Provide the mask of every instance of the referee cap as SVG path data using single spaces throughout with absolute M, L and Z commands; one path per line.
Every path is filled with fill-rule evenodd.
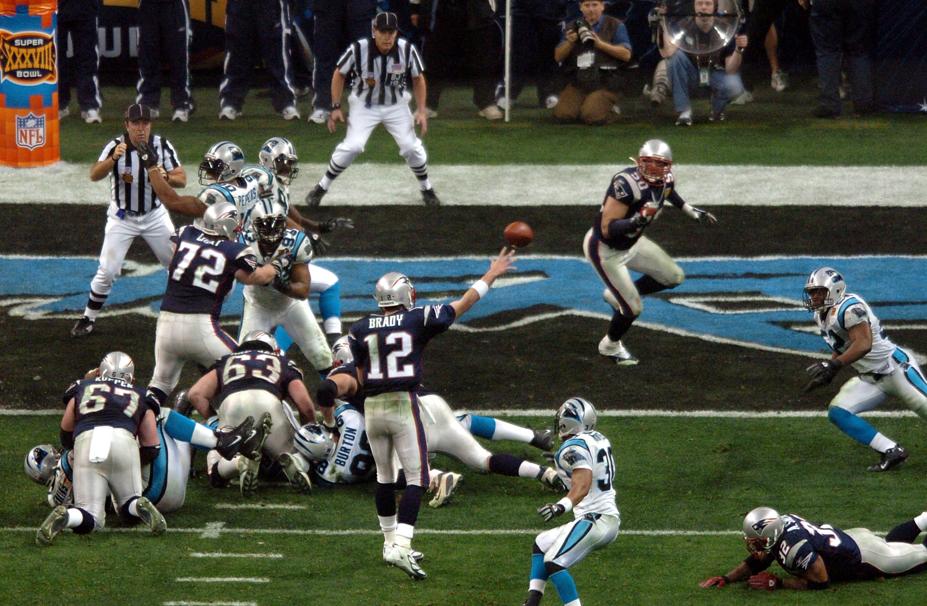
M 398 19 L 395 13 L 389 12 L 384 12 L 376 15 L 373 21 L 373 27 L 377 30 L 382 32 L 398 30 Z
M 127 109 L 125 113 L 125 118 L 128 122 L 142 120 L 150 122 L 152 120 L 151 109 L 147 106 L 140 104 L 132 104 Z

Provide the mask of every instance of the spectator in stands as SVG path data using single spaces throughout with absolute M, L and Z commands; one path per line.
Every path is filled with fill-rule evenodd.
M 82 119 L 87 123 L 98 123 L 102 121 L 100 111 L 102 103 L 97 75 L 99 66 L 98 33 L 99 0 L 60 0 L 56 33 L 57 59 L 59 79 L 58 93 L 59 109 L 59 119 L 69 115 L 69 104 L 72 87 L 76 89 Z M 73 56 L 69 61 L 67 54 L 69 35 L 73 50 Z
M 224 76 L 219 88 L 220 106 L 219 119 L 234 120 L 240 115 L 253 75 L 253 69 L 257 60 L 263 59 L 264 67 L 271 79 L 271 91 L 273 108 L 286 120 L 300 119 L 296 106 L 295 91 L 292 82 L 292 69 L 288 49 L 289 11 L 286 4 L 277 0 L 228 0 L 226 11 L 225 40 L 226 56 L 224 64 Z
M 138 51 L 139 76 L 136 102 L 150 108 L 152 119 L 157 119 L 160 113 L 161 79 L 162 62 L 166 62 L 170 69 L 171 103 L 174 110 L 172 121 L 187 122 L 193 109 L 189 63 L 189 55 L 192 33 L 187 0 L 139 0 L 138 9 L 139 34 Z
M 623 80 L 619 68 L 630 60 L 632 55 L 631 44 L 626 27 L 619 20 L 604 14 L 605 6 L 603 0 L 581 0 L 580 7 L 583 17 L 567 24 L 561 43 L 554 49 L 554 59 L 563 66 L 570 81 L 559 94 L 559 100 L 553 109 L 553 116 L 559 121 L 574 121 L 578 119 L 587 124 L 604 124 L 615 119 L 620 111 L 616 105 Z

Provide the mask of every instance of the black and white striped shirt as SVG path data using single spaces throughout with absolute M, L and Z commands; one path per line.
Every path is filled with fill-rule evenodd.
M 115 149 L 120 143 L 128 142 L 127 152 L 115 162 L 110 176 L 111 192 L 111 200 L 119 208 L 134 214 L 144 214 L 160 206 L 160 202 L 151 188 L 146 171 L 142 167 L 136 150 L 127 140 L 127 136 L 123 134 L 107 143 L 97 161 L 102 161 L 112 156 Z M 158 163 L 168 172 L 181 165 L 177 154 L 171 143 L 160 135 L 154 134 L 149 138 L 149 145 L 158 157 Z
M 374 105 L 393 105 L 400 101 L 408 101 L 411 96 L 408 92 L 412 78 L 422 75 L 424 68 L 419 52 L 412 43 L 405 39 L 397 37 L 396 43 L 386 55 L 379 52 L 372 38 L 359 39 L 350 45 L 338 61 L 337 68 L 344 76 L 350 76 L 352 94 L 363 101 L 368 108 Z

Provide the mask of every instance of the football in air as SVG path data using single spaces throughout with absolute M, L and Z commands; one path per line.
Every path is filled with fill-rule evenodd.
M 533 241 L 534 235 L 533 229 L 526 223 L 522 221 L 515 221 L 506 226 L 503 233 L 505 241 L 511 246 L 515 248 L 522 248 L 528 245 Z

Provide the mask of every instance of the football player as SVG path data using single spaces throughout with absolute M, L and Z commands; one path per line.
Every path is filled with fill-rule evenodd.
M 919 572 L 927 568 L 927 546 L 914 543 L 920 533 L 927 529 L 927 511 L 892 528 L 884 539 L 865 528 L 854 528 L 845 531 L 827 524 L 812 524 L 796 514 L 780 515 L 770 507 L 758 507 L 747 514 L 743 523 L 743 538 L 750 553 L 748 557 L 725 575 L 711 577 L 699 583 L 702 588 L 716 587 L 721 588 L 731 583 L 745 580 L 752 589 L 773 590 L 781 588 L 801 590 L 819 590 L 828 588 L 831 581 L 864 580 L 898 576 Z M 775 561 L 791 576 L 783 578 L 766 571 Z
M 927 419 L 927 382 L 911 353 L 893 343 L 886 335 L 872 309 L 859 295 L 846 293 L 847 285 L 840 273 L 830 267 L 822 267 L 810 273 L 804 288 L 805 308 L 813 312 L 815 322 L 823 338 L 832 351 L 831 359 L 814 363 L 806 369 L 811 378 L 804 388 L 806 392 L 830 383 L 844 366 L 851 365 L 859 374 L 844 384 L 829 404 L 828 417 L 839 429 L 860 443 L 881 453 L 880 461 L 869 466 L 868 471 L 880 472 L 889 470 L 903 463 L 908 456 L 906 449 L 878 431 L 868 422 L 860 417 L 859 413 L 874 409 L 890 395 L 895 396 L 920 417 Z
M 620 341 L 643 310 L 642 296 L 678 286 L 684 280 L 684 272 L 663 249 L 643 235 L 644 230 L 656 219 L 667 201 L 693 219 L 708 226 L 718 221 L 711 213 L 693 207 L 683 200 L 676 190 L 672 169 L 672 151 L 664 141 L 653 139 L 645 142 L 639 151 L 635 166 L 624 169 L 613 176 L 592 228 L 586 234 L 583 245 L 584 253 L 605 285 L 603 296 L 613 309 L 613 315 L 606 334 L 598 344 L 599 353 L 620 365 L 634 365 L 639 362 Z M 632 280 L 629 269 L 643 274 L 636 280 Z
M 547 521 L 571 511 L 575 514 L 573 521 L 540 533 L 535 540 L 532 553 L 528 596 L 524 606 L 539 606 L 548 580 L 554 584 L 563 603 L 569 606 L 581 606 L 575 583 L 568 569 L 583 559 L 591 552 L 606 546 L 616 539 L 620 525 L 620 515 L 616 503 L 616 494 L 613 486 L 615 469 L 611 444 L 604 435 L 595 430 L 598 415 L 592 404 L 583 398 L 575 397 L 565 400 L 555 415 L 555 425 L 562 443 L 554 458 L 557 472 L 569 490 L 568 494 L 557 502 L 543 505 L 536 511 Z

